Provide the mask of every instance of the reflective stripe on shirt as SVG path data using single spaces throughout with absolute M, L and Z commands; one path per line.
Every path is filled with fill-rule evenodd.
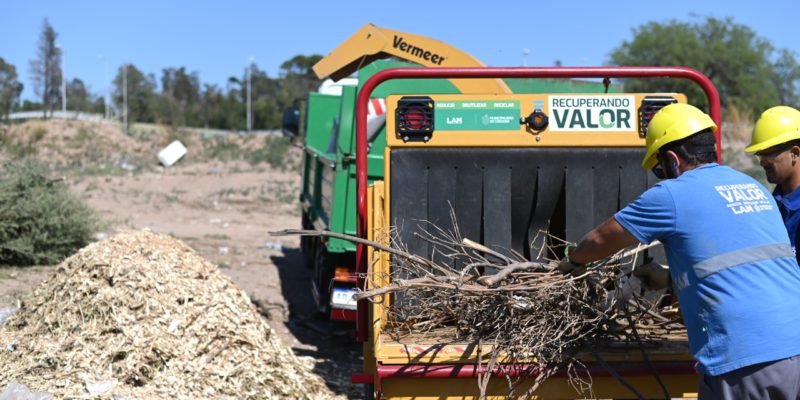
M 718 255 L 695 264 L 693 269 L 698 279 L 703 279 L 713 274 L 738 265 L 747 264 L 770 259 L 775 259 L 788 257 L 795 258 L 792 246 L 782 243 L 767 245 L 745 248 Z M 690 285 L 688 273 L 684 272 L 675 278 L 673 283 L 676 294 Z
M 695 264 L 694 263 L 693 269 L 697 277 L 701 279 L 718 272 L 737 265 L 752 263 L 763 260 L 790 257 L 795 257 L 790 244 L 780 243 L 752 247 L 744 248 L 718 255 Z

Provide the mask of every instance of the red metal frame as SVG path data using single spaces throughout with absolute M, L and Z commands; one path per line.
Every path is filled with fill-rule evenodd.
M 684 67 L 644 67 L 529 67 L 469 68 L 396 68 L 380 71 L 365 82 L 358 94 L 356 106 L 356 173 L 357 195 L 357 235 L 362 238 L 366 238 L 367 194 L 368 177 L 367 170 L 367 124 L 368 102 L 373 91 L 382 82 L 393 79 L 448 78 L 488 78 L 492 79 L 501 78 L 624 78 L 663 77 L 688 79 L 698 84 L 704 91 L 708 99 L 710 116 L 719 128 L 716 133 L 718 144 L 721 136 L 721 112 L 719 95 L 715 87 L 708 77 L 696 70 Z M 367 340 L 369 322 L 367 309 L 368 305 L 367 300 L 359 300 L 357 308 L 356 334 L 358 341 L 363 342 Z M 356 271 L 358 275 L 357 287 L 363 290 L 367 268 L 366 246 L 358 243 L 356 255 Z M 721 159 L 721 144 L 717 149 L 717 159 Z
M 364 373 L 356 373 L 351 375 L 351 382 L 358 384 L 376 384 L 376 389 L 380 392 L 382 381 L 386 379 L 420 378 L 431 379 L 473 379 L 486 373 L 488 368 L 484 365 L 464 364 L 422 364 L 400 365 L 386 365 L 378 363 L 376 375 Z M 586 372 L 593 377 L 604 377 L 613 376 L 611 370 L 622 376 L 628 377 L 639 376 L 652 376 L 654 369 L 658 375 L 696 375 L 695 363 L 690 361 L 669 361 L 665 362 L 656 362 L 646 365 L 639 363 L 628 363 L 620 362 L 608 363 L 608 368 L 596 363 L 585 363 Z M 522 364 L 497 366 L 490 372 L 493 377 L 526 378 L 539 376 L 543 371 L 536 365 Z M 568 377 L 569 371 L 560 371 L 552 376 L 559 377 Z

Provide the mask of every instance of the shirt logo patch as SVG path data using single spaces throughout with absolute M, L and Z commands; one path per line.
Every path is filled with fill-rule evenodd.
M 726 200 L 728 209 L 735 215 L 772 210 L 773 206 L 764 192 L 756 183 L 747 183 L 745 184 L 721 185 L 715 186 L 716 191 Z

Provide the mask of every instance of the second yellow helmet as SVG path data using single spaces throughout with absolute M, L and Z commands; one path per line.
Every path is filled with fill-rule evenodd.
M 749 153 L 753 153 L 800 138 L 800 111 L 794 108 L 786 106 L 775 106 L 764 111 L 757 122 L 753 132 L 751 144 L 744 150 Z
M 646 153 L 641 166 L 646 169 L 651 169 L 656 166 L 658 151 L 666 144 L 677 141 L 710 128 L 713 132 L 717 132 L 717 126 L 709 116 L 694 106 L 682 103 L 674 103 L 663 108 L 657 112 L 648 125 L 646 136 Z

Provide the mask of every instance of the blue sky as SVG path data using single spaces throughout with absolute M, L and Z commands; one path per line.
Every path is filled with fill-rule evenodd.
M 746 25 L 779 48 L 789 48 L 800 55 L 800 38 L 797 27 L 800 5 L 798 0 L 752 2 L 736 0 L 607 1 L 441 1 L 414 2 L 390 1 L 253 1 L 227 0 L 223 2 L 188 1 L 62 1 L 13 0 L 6 3 L 0 17 L 0 56 L 17 67 L 18 74 L 25 87 L 23 98 L 34 98 L 29 76 L 29 60 L 34 58 L 43 19 L 47 17 L 59 35 L 58 42 L 65 50 L 67 79 L 80 78 L 95 92 L 103 91 L 121 63 L 131 62 L 143 71 L 160 77 L 162 68 L 184 66 L 199 73 L 201 81 L 224 86 L 229 76 L 240 76 L 250 57 L 271 76 L 275 76 L 281 63 L 297 54 L 326 54 L 366 23 L 431 37 L 460 48 L 491 66 L 518 66 L 523 64 L 523 49 L 530 49 L 526 65 L 550 66 L 558 59 L 566 66 L 601 65 L 607 61 L 609 53 L 624 41 L 632 39 L 633 29 L 649 22 L 698 21 L 707 16 L 732 17 L 735 22 Z M 108 63 L 108 76 L 103 70 Z

